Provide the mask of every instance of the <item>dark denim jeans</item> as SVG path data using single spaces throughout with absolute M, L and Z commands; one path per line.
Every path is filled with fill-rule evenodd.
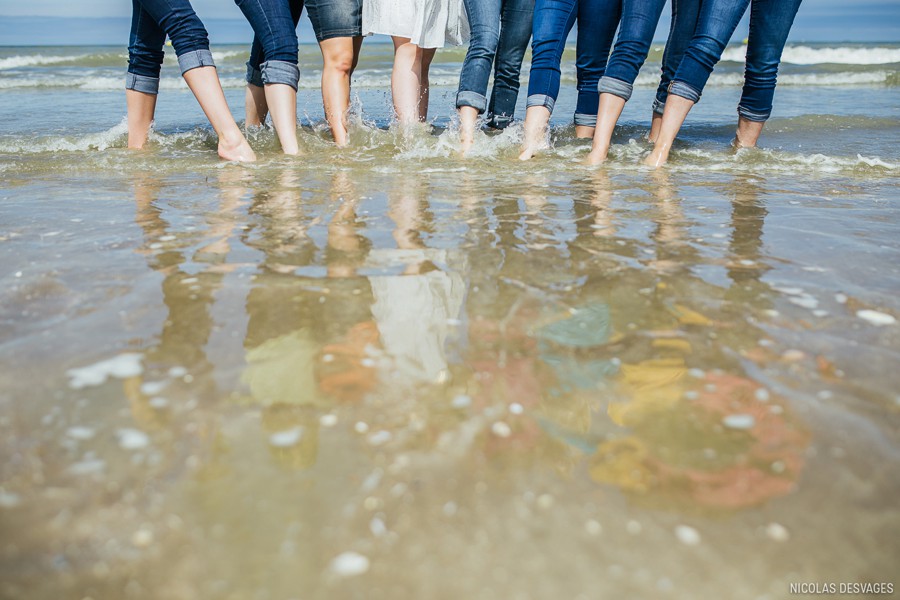
M 738 114 L 749 121 L 765 122 L 771 114 L 778 70 L 787 39 L 802 0 L 754 0 L 751 5 L 750 27 L 745 70 L 745 78 L 741 99 L 738 105 Z
M 751 14 L 744 88 L 738 110 L 740 116 L 753 121 L 764 122 L 770 115 L 782 52 L 801 0 L 752 0 Z M 697 102 L 714 68 L 751 0 L 704 0 L 694 35 L 669 88 L 669 93 Z
M 469 106 L 482 113 L 489 108 L 486 94 L 492 67 L 495 73 L 489 113 L 489 125 L 499 129 L 506 127 L 512 120 L 519 89 L 522 62 L 531 36 L 535 0 L 464 0 L 471 30 L 471 40 L 461 72 L 456 107 Z
M 164 57 L 163 47 L 168 34 L 176 53 L 182 73 L 201 66 L 215 66 L 210 52 L 207 31 L 187 0 L 132 0 L 133 13 L 129 44 L 129 63 L 126 79 L 126 89 L 152 94 L 158 94 L 160 72 Z
M 692 40 L 699 16 L 702 0 L 672 0 L 672 18 L 667 42 L 663 53 L 661 78 L 653 105 L 653 113 L 663 114 L 669 86 L 682 59 Z
M 285 84 L 297 89 L 299 77 L 298 58 L 298 41 L 295 29 L 297 23 L 293 20 L 290 0 L 234 0 L 247 19 L 254 31 L 254 46 L 258 45 L 263 49 L 264 59 L 259 62 L 258 68 L 262 84 Z
M 621 18 L 615 45 L 598 88 L 600 93 L 610 93 L 629 101 L 633 91 L 633 85 L 648 54 L 653 37 L 661 15 L 665 0 L 623 0 Z
M 576 52 L 577 86 L 578 94 L 575 117 L 576 125 L 595 126 L 599 100 L 598 84 L 605 71 L 610 49 L 619 21 L 621 10 L 621 0 L 536 0 L 532 33 L 532 61 L 528 91 L 527 106 L 544 106 L 552 112 L 560 88 L 560 65 L 566 39 L 577 19 L 578 25 Z

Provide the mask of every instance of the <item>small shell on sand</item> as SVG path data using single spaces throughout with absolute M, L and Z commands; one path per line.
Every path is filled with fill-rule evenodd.
M 330 568 L 333 573 L 341 577 L 351 577 L 361 575 L 367 572 L 370 567 L 370 562 L 367 557 L 355 552 L 349 551 L 336 556 L 331 563 Z
M 747 430 L 752 428 L 755 424 L 755 419 L 752 415 L 746 414 L 733 414 L 725 416 L 722 421 L 725 426 L 731 429 L 742 430 Z
M 786 542 L 790 537 L 790 533 L 783 525 L 774 522 L 766 525 L 766 535 L 771 539 L 778 542 Z
M 378 446 L 388 442 L 392 439 L 392 434 L 388 431 L 384 430 L 380 430 L 373 433 L 368 436 L 368 442 L 373 445 Z
M 17 507 L 21 504 L 21 499 L 19 495 L 11 492 L 7 492 L 0 488 L 0 508 L 9 509 Z
M 134 532 L 131 539 L 133 545 L 138 548 L 145 548 L 151 545 L 154 540 L 154 535 L 152 531 L 145 528 L 141 528 Z
M 701 541 L 701 537 L 698 531 L 692 527 L 685 525 L 678 525 L 675 529 L 675 534 L 679 541 L 688 546 L 697 546 Z
M 512 432 L 510 426 L 506 423 L 502 421 L 497 421 L 491 426 L 491 430 L 493 434 L 497 436 L 502 438 L 506 438 L 510 436 Z
M 121 448 L 127 450 L 136 450 L 145 448 L 149 443 L 149 437 L 143 432 L 136 429 L 125 428 L 117 430 L 116 434 Z
M 451 406 L 454 408 L 465 408 L 471 405 L 471 397 L 467 395 L 462 394 L 455 396 L 451 402 Z
M 857 311 L 856 316 L 876 326 L 883 326 L 896 324 L 896 318 L 891 315 L 877 311 L 866 309 L 868 310 L 863 310 Z
M 304 431 L 303 427 L 296 427 L 291 429 L 274 433 L 270 435 L 269 440 L 270 444 L 275 447 L 284 448 L 290 447 L 296 445 L 301 440 Z
M 81 426 L 74 426 L 67 429 L 66 434 L 69 437 L 73 439 L 82 441 L 92 439 L 95 434 L 94 430 L 90 428 Z

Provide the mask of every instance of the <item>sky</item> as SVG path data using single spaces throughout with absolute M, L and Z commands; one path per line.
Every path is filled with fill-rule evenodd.
M 122 36 L 117 33 L 123 26 L 121 20 L 130 18 L 131 4 L 122 0 L 27 0 L 0 0 L 0 45 L 19 45 L 61 43 L 73 43 L 118 44 Z M 791 41 L 800 42 L 844 41 L 869 42 L 900 42 L 900 0 L 804 0 L 791 33 Z M 229 20 L 242 20 L 242 14 L 231 0 L 192 0 L 193 7 L 208 26 L 212 43 L 235 43 L 244 40 L 250 31 L 244 23 L 228 23 Z M 69 23 L 42 28 L 41 19 L 12 19 L 3 17 L 56 17 Z M 666 9 L 655 39 L 664 39 L 667 28 L 669 10 Z M 311 41 L 308 20 L 304 18 L 300 29 L 301 41 Z M 87 19 L 112 18 L 105 27 L 92 27 Z M 735 34 L 736 39 L 746 38 L 746 21 Z

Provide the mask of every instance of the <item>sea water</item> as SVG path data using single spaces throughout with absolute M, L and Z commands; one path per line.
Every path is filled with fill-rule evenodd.
M 786 49 L 773 115 L 756 150 L 731 151 L 744 49 L 730 46 L 685 127 L 667 168 L 652 172 L 640 166 L 662 48 L 655 44 L 602 169 L 581 165 L 590 143 L 573 137 L 574 71 L 568 50 L 548 150 L 525 165 L 516 160 L 522 128 L 479 134 L 469 158 L 458 157 L 452 104 L 463 50 L 439 51 L 433 65 L 429 126 L 407 137 L 390 129 L 390 47 L 367 42 L 353 82 L 351 145 L 336 150 L 321 117 L 319 49 L 302 46 L 299 102 L 301 158 L 283 158 L 270 128 L 248 133 L 260 162 L 241 166 L 216 159 L 215 138 L 167 55 L 155 128 L 146 151 L 125 150 L 123 47 L 0 48 L 0 596 L 7 598 L 720 598 L 783 598 L 799 582 L 890 582 L 900 558 L 900 372 L 900 250 L 898 45 L 792 45 Z M 246 46 L 212 47 L 232 111 L 241 119 Z

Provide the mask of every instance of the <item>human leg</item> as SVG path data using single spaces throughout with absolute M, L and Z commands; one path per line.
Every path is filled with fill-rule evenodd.
M 529 80 L 523 147 L 519 160 L 529 160 L 545 142 L 547 126 L 559 92 L 561 71 L 560 64 L 565 45 L 566 37 L 575 23 L 578 0 L 536 0 L 532 28 L 532 60 Z
M 288 0 L 234 0 L 253 28 L 256 37 L 263 49 L 264 59 L 259 65 L 266 103 L 283 150 L 287 154 L 297 154 L 299 150 L 296 127 L 296 94 L 299 71 L 297 64 L 298 48 L 294 22 Z
M 618 36 L 604 74 L 599 83 L 599 103 L 596 128 L 594 132 L 592 150 L 587 159 L 590 164 L 599 164 L 606 160 L 614 129 L 626 102 L 630 99 L 635 81 L 642 65 L 646 59 L 665 0 L 624 0 Z
M 494 63 L 494 83 L 488 109 L 490 127 L 502 129 L 509 125 L 513 118 L 519 90 L 522 62 L 531 37 L 535 0 L 504 0 L 501 12 L 501 25 L 500 36 Z
M 734 145 L 741 147 L 754 147 L 765 123 L 771 114 L 778 70 L 784 48 L 801 0 L 753 0 L 751 6 L 750 29 L 746 59 L 745 78 L 741 99 L 738 106 L 739 122 Z

